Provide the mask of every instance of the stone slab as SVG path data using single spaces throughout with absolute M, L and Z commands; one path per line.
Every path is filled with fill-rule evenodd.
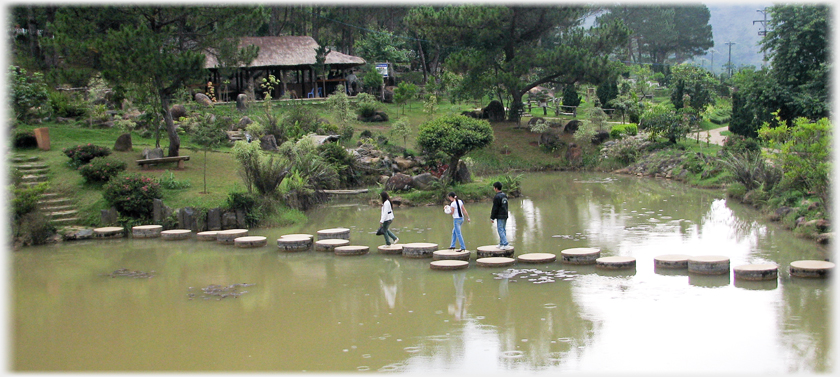
M 484 246 L 480 246 L 476 248 L 476 258 L 499 257 L 511 257 L 515 254 L 515 250 L 512 246 L 510 249 L 501 249 L 494 245 L 488 245 Z
M 339 246 L 334 249 L 334 253 L 338 256 L 355 256 L 364 255 L 369 252 L 369 246 L 349 245 L 347 246 Z
M 234 246 L 241 248 L 249 248 L 262 247 L 267 245 L 267 241 L 266 237 L 262 236 L 245 236 L 243 237 L 239 237 L 234 239 Z
M 438 250 L 433 252 L 433 260 L 438 261 L 445 260 L 449 260 L 468 261 L 470 258 L 471 252 L 468 250 L 461 251 L 457 250 L 443 249 L 445 250 Z
M 161 232 L 161 238 L 164 240 L 181 240 L 188 239 L 192 233 L 192 231 L 188 229 L 175 229 L 171 230 L 166 230 Z
M 402 254 L 403 246 L 402 244 L 392 244 L 390 245 L 381 245 L 377 248 L 379 253 L 389 255 L 400 255 Z
M 522 254 L 517 257 L 518 262 L 535 264 L 542 263 L 550 263 L 556 261 L 556 255 L 549 253 L 525 253 L 527 254 Z
M 315 251 L 321 251 L 334 252 L 335 247 L 344 246 L 348 246 L 350 243 L 350 241 L 346 239 L 323 239 L 315 242 L 314 245 Z
M 596 264 L 596 260 L 600 257 L 600 249 L 596 248 L 573 248 L 569 249 L 561 250 L 561 261 L 564 263 L 581 265 Z
M 611 269 L 615 270 L 620 269 L 626 269 L 635 268 L 636 264 L 636 259 L 632 257 L 620 256 L 612 256 L 608 257 L 601 257 L 596 259 L 596 267 L 606 269 Z
M 319 240 L 328 239 L 344 239 L 349 240 L 350 236 L 350 229 L 346 228 L 332 228 L 330 229 L 326 229 L 317 231 L 318 238 Z
M 476 260 L 476 265 L 480 267 L 504 267 L 513 265 L 516 261 L 515 259 L 506 257 L 489 257 L 485 258 L 480 258 Z
M 778 266 L 775 264 L 748 264 L 734 267 L 733 271 L 735 279 L 746 280 L 773 280 L 778 278 Z
M 465 269 L 469 267 L 469 262 L 462 260 L 453 260 L 437 260 L 430 263 L 430 268 L 434 270 L 456 270 Z
M 682 254 L 669 254 L 667 255 L 661 255 L 654 258 L 654 262 L 655 268 L 676 269 L 682 269 L 688 267 L 688 259 L 690 256 Z

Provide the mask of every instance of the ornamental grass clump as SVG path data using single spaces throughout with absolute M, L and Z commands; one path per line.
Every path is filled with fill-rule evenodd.
M 109 157 L 98 157 L 93 159 L 87 164 L 80 166 L 78 169 L 86 182 L 93 183 L 103 183 L 108 181 L 122 172 L 126 170 L 127 164 L 123 161 Z
M 111 154 L 111 150 L 106 147 L 101 147 L 89 143 L 85 145 L 78 145 L 63 149 L 65 155 L 70 158 L 70 165 L 76 167 L 87 164 L 96 157 L 103 157 Z
M 153 179 L 137 174 L 122 174 L 110 180 L 104 187 L 103 197 L 108 204 L 116 208 L 120 215 L 140 219 L 150 219 L 152 216 L 153 200 L 162 198 L 162 191 L 160 185 Z

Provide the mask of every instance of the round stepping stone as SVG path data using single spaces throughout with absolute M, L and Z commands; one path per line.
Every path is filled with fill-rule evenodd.
M 437 261 L 448 260 L 468 261 L 470 258 L 470 254 L 471 254 L 469 250 L 460 251 L 456 250 L 445 249 L 443 250 L 438 250 L 433 252 L 433 260 Z
M 403 245 L 402 254 L 403 257 L 408 258 L 418 259 L 423 258 L 431 258 L 438 247 L 438 244 L 430 243 L 409 243 Z
M 283 235 L 279 238 L 290 237 L 307 237 L 311 239 L 315 238 L 310 234 L 286 234 L 288 235 Z
M 188 239 L 192 233 L 192 231 L 188 229 L 173 229 L 169 230 L 161 231 L 161 238 L 164 240 L 181 240 Z
M 554 262 L 557 258 L 555 254 L 547 253 L 528 253 L 517 256 L 517 260 L 518 262 L 534 264 L 543 263 L 549 263 Z
M 350 244 L 350 241 L 345 239 L 325 239 L 316 241 L 314 245 L 315 251 L 322 251 L 333 252 L 336 247 L 342 246 L 346 246 Z
M 796 277 L 819 278 L 829 277 L 835 265 L 831 262 L 814 260 L 802 260 L 791 262 L 789 269 L 790 275 Z
M 719 274 L 729 274 L 730 262 L 729 257 L 716 255 L 710 255 L 708 256 L 693 256 L 688 258 L 688 271 L 693 273 L 714 275 Z
M 217 239 L 217 235 L 218 231 L 203 231 L 205 232 L 200 232 L 196 234 L 196 239 L 200 241 L 216 241 Z
M 123 237 L 124 231 L 123 227 L 103 227 L 101 228 L 96 228 L 92 231 L 94 231 L 94 236 L 97 237 L 106 238 Z
M 402 254 L 403 246 L 402 244 L 392 244 L 390 245 L 381 245 L 377 248 L 379 253 L 389 255 L 400 255 Z
M 682 269 L 688 267 L 688 258 L 691 256 L 680 254 L 671 254 L 665 255 L 658 256 L 654 258 L 654 262 L 655 268 L 676 269 Z
M 233 245 L 236 238 L 248 236 L 248 229 L 230 229 L 230 230 L 217 231 L 217 243 L 228 245 Z
M 516 260 L 512 258 L 504 257 L 487 257 L 485 258 L 480 258 L 476 260 L 476 265 L 480 267 L 503 267 L 510 266 L 514 264 Z
M 349 240 L 350 236 L 350 229 L 346 228 L 333 228 L 331 229 L 326 229 L 317 231 L 318 238 L 319 240 L 330 239 L 342 239 Z
M 594 248 L 572 248 L 561 251 L 562 261 L 563 263 L 580 265 L 596 264 L 596 260 L 600 257 L 600 249 Z
M 513 247 L 507 250 L 498 248 L 496 245 L 489 245 L 485 246 L 480 246 L 476 248 L 476 258 L 501 257 L 513 257 L 515 251 Z
M 132 227 L 132 238 L 156 238 L 161 237 L 162 225 L 142 225 Z
M 733 270 L 735 279 L 756 281 L 761 280 L 773 280 L 778 278 L 778 266 L 774 264 L 749 264 L 734 267 Z
M 462 260 L 437 260 L 430 263 L 430 268 L 433 270 L 456 270 L 465 269 L 469 267 L 469 262 Z
M 636 259 L 632 257 L 620 256 L 613 256 L 609 257 L 602 257 L 596 259 L 596 267 L 606 269 L 618 270 L 619 269 L 628 269 L 636 267 Z
M 311 237 L 304 235 L 293 236 L 289 235 L 277 239 L 277 244 L 279 249 L 283 251 L 292 252 L 296 252 L 309 250 L 313 246 L 313 241 Z
M 246 236 L 244 237 L 239 237 L 234 240 L 234 246 L 241 248 L 249 248 L 262 247 L 267 245 L 267 241 L 266 237 L 262 236 Z
M 335 255 L 340 256 L 355 256 L 367 254 L 369 251 L 369 246 L 348 245 L 350 246 L 339 246 L 334 249 Z

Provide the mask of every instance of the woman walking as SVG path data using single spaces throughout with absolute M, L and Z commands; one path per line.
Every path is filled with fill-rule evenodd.
M 456 245 L 456 240 L 458 241 L 461 247 L 460 251 L 466 251 L 466 246 L 461 231 L 461 226 L 466 218 L 469 223 L 470 217 L 461 200 L 459 200 L 454 192 L 450 192 L 447 197 L 452 203 L 445 207 L 445 213 L 453 215 L 453 229 L 451 243 L 449 249 L 455 249 Z
M 382 230 L 386 245 L 391 245 L 389 238 L 393 240 L 395 244 L 400 240 L 388 229 L 394 218 L 392 207 L 388 193 L 385 191 L 380 192 L 380 196 L 382 203 L 380 222 L 380 226 Z

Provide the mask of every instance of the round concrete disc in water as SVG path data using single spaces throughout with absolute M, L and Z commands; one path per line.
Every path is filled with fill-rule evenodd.
M 486 258 L 480 258 L 476 260 L 477 266 L 484 267 L 501 267 L 510 266 L 514 264 L 516 260 L 512 258 L 502 257 L 488 257 Z
M 469 262 L 461 260 L 438 260 L 430 263 L 430 268 L 434 270 L 455 270 L 468 268 Z
M 205 232 L 200 232 L 196 234 L 196 239 L 200 241 L 214 241 L 217 239 L 217 235 L 218 231 L 203 231 Z
M 525 254 L 517 256 L 517 261 L 525 263 L 548 263 L 553 262 L 557 259 L 556 255 L 548 253 L 529 253 Z
M 243 237 L 239 237 L 233 240 L 236 247 L 246 248 L 255 247 L 259 247 L 264 246 L 268 243 L 266 237 L 262 236 L 247 236 Z
M 438 250 L 433 252 L 433 260 L 456 260 L 465 261 L 469 260 L 470 256 L 470 251 L 468 250 L 461 251 L 455 250 L 443 249 L 445 250 Z
M 349 245 L 351 246 L 339 246 L 334 249 L 334 253 L 339 256 L 354 256 L 367 254 L 370 248 L 367 246 Z

